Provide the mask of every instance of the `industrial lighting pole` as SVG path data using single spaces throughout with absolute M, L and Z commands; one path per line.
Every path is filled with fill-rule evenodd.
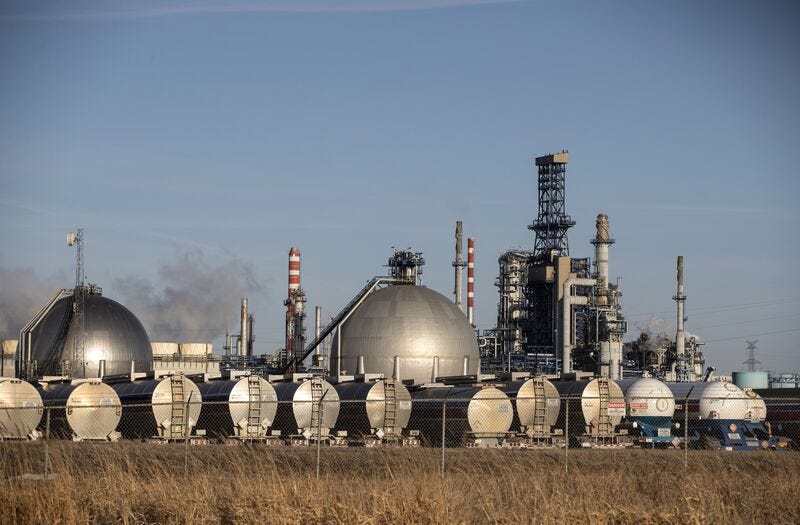
M 321 432 L 322 410 L 322 404 L 324 399 L 328 392 L 326 389 L 318 402 L 317 413 L 318 414 L 317 421 L 317 432 L 316 439 L 317 437 L 316 448 L 316 479 L 319 480 L 320 472 L 320 464 L 321 442 Z

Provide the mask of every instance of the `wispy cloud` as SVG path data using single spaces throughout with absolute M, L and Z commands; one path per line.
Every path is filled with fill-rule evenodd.
M 0 21 L 48 21 L 124 19 L 216 13 L 257 13 L 261 12 L 310 13 L 349 13 L 429 10 L 495 4 L 517 3 L 527 0 L 251 0 L 227 2 L 216 0 L 186 1 L 188 0 L 124 2 L 88 0 L 69 2 L 9 2 L 0 7 Z

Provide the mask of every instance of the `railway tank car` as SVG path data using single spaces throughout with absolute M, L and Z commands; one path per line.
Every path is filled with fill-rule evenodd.
M 40 391 L 45 405 L 51 410 L 51 435 L 76 441 L 116 441 L 121 436 L 116 430 L 121 418 L 121 401 L 114 389 L 97 378 L 96 380 L 75 380 L 71 382 L 40 383 Z
M 412 408 L 409 426 L 420 431 L 423 442 L 435 446 L 442 446 L 442 417 L 444 409 L 446 419 L 444 427 L 445 433 L 445 445 L 451 447 L 463 445 L 485 447 L 502 445 L 504 441 L 509 435 L 513 417 L 513 407 L 508 395 L 499 389 L 491 386 L 473 386 L 439 386 L 423 388 L 411 391 Z
M 258 375 L 246 375 L 239 377 L 196 382 L 203 401 L 197 427 L 203 430 L 209 438 L 223 440 L 231 438 L 245 440 L 263 440 L 269 437 L 269 430 L 275 420 L 277 409 L 277 394 L 272 385 Z
M 40 438 L 40 434 L 36 429 L 43 417 L 43 403 L 40 393 L 33 385 L 20 379 L 8 378 L 0 378 L 0 440 L 34 440 Z
M 197 385 L 182 374 L 171 374 L 160 377 L 147 378 L 110 384 L 118 395 L 123 407 L 119 430 L 125 439 L 148 439 L 167 440 L 182 439 L 190 437 L 201 413 L 202 398 Z
M 673 418 L 675 411 L 675 401 L 674 396 L 668 385 L 659 380 L 652 378 L 639 378 L 641 379 L 622 380 L 618 382 L 625 395 L 626 409 L 625 425 L 635 444 L 652 447 L 669 445 L 674 446 L 680 446 L 681 438 L 677 436 L 680 423 L 673 424 Z
M 273 384 L 278 398 L 278 406 L 273 428 L 280 431 L 282 436 L 292 445 L 302 445 L 318 439 L 332 442 L 331 430 L 335 427 L 340 411 L 340 401 L 337 392 L 330 383 L 317 377 L 298 382 L 278 382 Z
M 690 383 L 670 383 L 669 385 L 680 408 L 676 411 L 678 420 L 682 417 L 688 420 L 689 446 L 697 448 L 709 448 L 717 450 L 730 450 L 741 451 L 777 448 L 778 438 L 771 436 L 764 424 L 766 413 L 766 406 L 760 396 L 751 391 L 745 391 L 728 381 L 713 381 Z
M 511 430 L 525 435 L 531 443 L 544 444 L 553 444 L 554 440 L 563 441 L 563 431 L 559 431 L 560 437 L 556 438 L 554 428 L 558 421 L 561 405 L 560 395 L 554 384 L 544 377 L 540 376 L 521 381 L 513 381 L 505 384 L 501 389 L 511 398 L 515 408 L 515 415 L 512 425 Z
M 587 448 L 601 446 L 626 446 L 632 444 L 628 436 L 619 432 L 618 428 L 625 414 L 625 399 L 621 388 L 613 381 L 607 378 L 597 378 L 590 381 L 557 381 L 553 383 L 561 396 L 567 398 L 567 402 L 562 404 L 568 412 L 563 415 L 569 439 L 576 439 L 581 446 Z
M 381 379 L 375 381 L 336 383 L 335 388 L 342 402 L 336 429 L 347 432 L 349 437 L 366 446 L 378 445 L 382 443 L 405 444 L 409 445 L 416 444 L 415 440 L 403 434 L 408 425 L 412 409 L 411 395 L 408 390 L 402 383 L 392 379 Z

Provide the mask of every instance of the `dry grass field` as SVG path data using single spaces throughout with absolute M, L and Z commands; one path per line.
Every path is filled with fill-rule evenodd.
M 0 444 L 0 471 L 3 485 L 0 494 L 0 522 L 5 523 L 353 523 L 365 524 L 380 523 L 629 523 L 644 524 L 725 523 L 800 523 L 800 455 L 793 453 L 736 453 L 690 452 L 690 470 L 684 470 L 682 451 L 570 451 L 570 474 L 564 472 L 563 452 L 507 450 L 447 450 L 447 475 L 439 476 L 439 451 L 431 449 L 393 449 L 323 450 L 321 478 L 315 479 L 315 449 L 273 449 L 255 446 L 190 446 L 189 475 L 185 476 L 183 445 L 49 443 L 53 476 L 46 481 L 26 474 L 43 472 L 43 443 Z

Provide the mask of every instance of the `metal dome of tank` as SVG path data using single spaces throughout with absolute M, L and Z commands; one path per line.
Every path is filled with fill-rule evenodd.
M 88 286 L 84 301 L 84 366 L 71 366 L 78 329 L 73 316 L 73 295 L 64 297 L 57 301 L 31 334 L 30 359 L 35 363 L 37 375 L 63 375 L 67 366 L 72 377 L 95 377 L 99 374 L 100 361 L 105 360 L 105 373 L 109 375 L 130 372 L 132 360 L 136 371 L 144 372 L 150 369 L 152 361 L 152 352 L 149 338 L 142 324 L 136 316 L 122 304 L 101 295 L 96 287 Z
M 462 375 L 464 357 L 469 356 L 468 374 L 477 374 L 479 356 L 476 338 L 466 316 L 445 296 L 426 287 L 411 285 L 396 285 L 378 290 L 371 294 L 343 325 L 341 332 L 341 370 L 350 373 L 357 371 L 358 356 L 363 356 L 365 372 L 382 373 L 388 377 L 392 376 L 394 367 L 394 356 L 400 356 L 400 378 L 423 382 L 432 380 L 434 357 L 439 357 L 439 376 Z M 338 359 L 338 340 L 336 336 L 332 342 L 330 367 L 335 373 Z

